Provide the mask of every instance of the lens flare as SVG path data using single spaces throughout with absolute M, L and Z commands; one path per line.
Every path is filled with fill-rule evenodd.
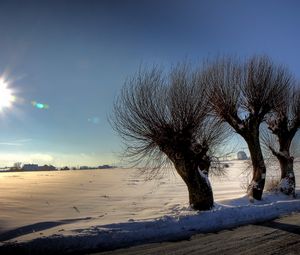
M 31 102 L 34 107 L 38 109 L 48 109 L 49 107 L 49 105 L 41 103 L 34 101 Z
M 93 124 L 99 124 L 100 120 L 98 117 L 91 117 L 93 118 L 88 118 L 88 122 L 92 123 Z
M 15 96 L 14 96 L 12 91 L 9 87 L 8 89 L 8 85 L 3 78 L 0 78 L 0 111 L 4 108 L 9 108 L 15 100 Z

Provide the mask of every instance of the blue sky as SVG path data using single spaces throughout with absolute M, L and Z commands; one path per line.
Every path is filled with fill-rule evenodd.
M 4 1 L 0 0 L 0 74 L 8 79 L 9 87 L 15 92 L 16 100 L 10 108 L 2 109 L 0 116 L 0 166 L 10 165 L 16 161 L 54 164 L 58 166 L 67 165 L 94 165 L 119 162 L 116 154 L 121 148 L 121 143 L 108 124 L 107 117 L 110 113 L 114 99 L 118 94 L 127 76 L 134 74 L 141 64 L 156 64 L 168 66 L 184 59 L 197 63 L 206 58 L 226 54 L 232 54 L 243 57 L 255 54 L 268 54 L 277 62 L 287 65 L 297 78 L 300 78 L 300 32 L 300 2 L 285 0 L 238 1 L 234 0 L 221 1 L 216 0 L 204 1 L 182 0 L 146 1 L 142 0 L 72 1 L 57 0 L 47 1 Z M 49 109 L 37 109 L 32 105 L 32 101 L 48 104 Z

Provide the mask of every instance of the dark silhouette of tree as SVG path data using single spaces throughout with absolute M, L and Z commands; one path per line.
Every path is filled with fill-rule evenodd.
M 210 100 L 211 105 L 214 112 L 221 120 L 228 123 L 237 133 L 243 137 L 248 146 L 251 158 L 253 170 L 252 180 L 248 188 L 248 194 L 251 199 L 261 200 L 262 195 L 265 183 L 266 169 L 260 143 L 260 125 L 264 120 L 265 116 L 281 102 L 282 98 L 282 94 L 289 82 L 289 76 L 283 67 L 275 65 L 268 57 L 262 56 L 249 58 L 245 63 L 232 58 L 223 58 L 207 64 L 207 68 L 203 73 L 203 81 L 211 87 Z
M 128 80 L 115 103 L 111 122 L 114 129 L 123 139 L 126 148 L 125 153 L 132 165 L 138 166 L 152 178 L 164 171 L 167 164 L 172 163 L 187 186 L 189 194 L 189 203 L 195 210 L 210 210 L 213 206 L 213 192 L 207 177 L 212 165 L 214 151 L 226 135 L 226 128 L 214 118 L 208 114 L 208 100 L 205 86 L 199 86 L 201 77 L 198 72 L 190 70 L 188 65 L 180 65 L 166 75 L 160 69 L 154 68 L 149 71 L 140 71 L 133 78 Z
M 280 167 L 281 173 L 280 190 L 287 195 L 291 195 L 295 196 L 295 188 L 296 184 L 295 179 L 293 164 L 294 158 L 291 154 L 290 150 L 292 142 L 300 126 L 300 91 L 298 87 L 293 86 L 294 79 L 290 77 L 291 86 L 287 87 L 285 93 L 282 94 L 283 99 L 283 103 L 278 105 L 271 114 L 268 114 L 266 121 L 268 128 L 276 138 L 277 142 L 269 136 L 264 136 L 264 141 L 274 156 L 278 159 Z

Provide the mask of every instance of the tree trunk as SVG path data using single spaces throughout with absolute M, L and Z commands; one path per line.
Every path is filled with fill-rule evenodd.
M 254 134 L 248 137 L 251 138 L 246 140 L 248 145 L 252 163 L 253 167 L 253 175 L 252 180 L 249 186 L 248 187 L 248 196 L 252 199 L 261 200 L 263 191 L 265 185 L 266 169 L 263 156 L 262 153 L 258 134 Z
M 295 196 L 295 188 L 296 184 L 294 172 L 293 167 L 293 162 L 294 158 L 292 157 L 285 157 L 279 156 L 281 157 L 277 157 L 280 164 L 281 174 L 281 178 L 279 186 L 281 192 L 282 192 L 287 195 L 293 195 L 294 198 Z
M 295 198 L 295 188 L 296 184 L 294 172 L 293 165 L 294 158 L 290 156 L 289 149 L 290 151 L 290 145 L 293 137 L 287 137 L 288 133 L 288 132 L 283 136 L 279 136 L 278 138 L 280 146 L 279 152 L 272 153 L 277 157 L 280 165 L 281 174 L 281 178 L 279 186 L 281 192 L 288 195 L 293 195 Z
M 181 162 L 176 162 L 175 167 L 178 173 L 182 178 L 187 186 L 189 194 L 189 203 L 192 208 L 196 210 L 209 210 L 213 207 L 214 203 L 213 193 L 207 174 L 208 172 L 204 170 L 201 170 L 197 164 L 192 164 L 189 162 Z
M 206 154 L 207 153 L 207 149 L 200 146 L 195 146 L 198 144 L 191 144 L 191 139 L 188 139 L 186 143 L 181 143 L 170 146 L 165 145 L 160 147 L 160 148 L 168 157 L 173 163 L 177 172 L 181 177 L 187 186 L 189 195 L 189 204 L 193 209 L 201 211 L 205 210 L 209 210 L 214 206 L 214 201 L 212 189 L 208 178 L 208 174 L 210 166 L 211 160 Z

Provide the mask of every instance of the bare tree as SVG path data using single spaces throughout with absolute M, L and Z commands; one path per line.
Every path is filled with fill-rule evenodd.
M 213 117 L 208 115 L 208 105 L 206 89 L 204 86 L 199 86 L 200 80 L 199 72 L 192 72 L 187 65 L 180 65 L 166 75 L 157 68 L 147 71 L 141 71 L 126 83 L 114 106 L 113 114 L 111 120 L 113 127 L 122 138 L 126 147 L 126 154 L 130 162 L 147 170 L 151 177 L 164 170 L 164 166 L 169 163 L 173 164 L 176 170 L 187 186 L 189 194 L 189 203 L 195 210 L 209 210 L 214 206 L 213 193 L 208 178 L 208 174 L 213 159 L 212 155 L 215 148 L 219 145 L 226 134 L 224 126 Z
M 262 195 L 265 183 L 266 169 L 260 143 L 260 137 L 259 128 L 266 115 L 280 103 L 282 93 L 289 82 L 289 78 L 286 73 L 285 69 L 272 63 L 268 57 L 263 56 L 261 57 L 253 57 L 243 63 L 233 58 L 228 58 L 218 59 L 214 62 L 208 64 L 206 69 L 203 73 L 203 81 L 211 87 L 210 100 L 213 112 L 223 121 L 226 122 L 240 135 L 244 138 L 248 146 L 251 158 L 253 170 L 252 180 L 248 188 L 248 194 L 251 199 L 261 200 Z
M 278 159 L 280 167 L 281 173 L 280 190 L 287 195 L 291 195 L 295 196 L 295 184 L 296 186 L 293 164 L 294 158 L 291 154 L 291 149 L 292 142 L 300 126 L 300 92 L 299 88 L 292 86 L 287 86 L 285 93 L 282 94 L 283 100 L 282 104 L 278 105 L 271 114 L 268 114 L 266 121 L 268 128 L 276 138 L 277 142 L 269 136 L 264 136 L 264 141 L 274 156 Z M 290 75 L 290 84 L 294 81 Z

